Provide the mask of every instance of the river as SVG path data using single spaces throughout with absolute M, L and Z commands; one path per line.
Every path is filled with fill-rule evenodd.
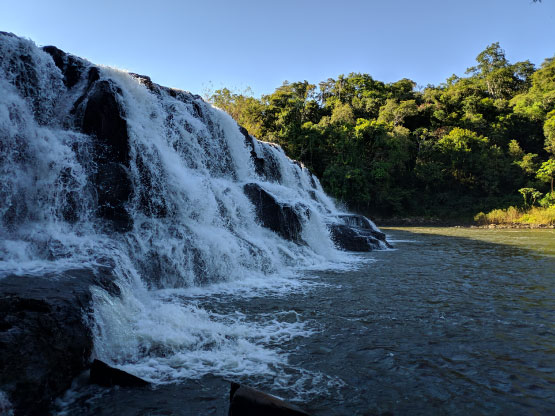
M 193 302 L 216 316 L 238 316 L 242 321 L 284 334 L 272 337 L 260 336 L 259 342 L 282 359 L 270 364 L 265 375 L 243 373 L 231 378 L 295 402 L 313 415 L 469 415 L 547 415 L 555 409 L 555 230 L 494 230 L 455 228 L 386 228 L 385 232 L 396 248 L 356 256 L 357 264 L 342 270 L 313 270 L 296 277 L 299 286 L 290 290 L 255 290 L 247 296 L 222 292 L 184 297 L 183 302 Z M 178 415 L 227 414 L 228 383 L 218 376 L 207 375 L 202 378 L 142 391 L 122 389 L 77 388 L 67 395 L 60 408 L 67 414 L 170 414 Z

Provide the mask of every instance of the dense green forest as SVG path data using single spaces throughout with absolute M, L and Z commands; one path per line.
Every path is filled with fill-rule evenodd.
M 537 69 L 529 61 L 510 63 L 498 43 L 493 43 L 477 56 L 475 66 L 468 68 L 465 76 L 452 76 L 438 86 L 419 88 L 409 79 L 386 83 L 375 80 L 368 74 L 354 73 L 321 82 L 317 86 L 306 82 L 285 82 L 271 94 L 256 98 L 246 93 L 236 93 L 225 88 L 211 93 L 210 102 L 226 111 L 251 134 L 262 140 L 279 143 L 290 157 L 299 160 L 320 178 L 326 191 L 353 209 L 370 215 L 387 216 L 439 216 L 445 218 L 471 217 L 478 212 L 511 206 L 554 205 L 552 186 L 555 169 L 555 58 L 549 58 Z

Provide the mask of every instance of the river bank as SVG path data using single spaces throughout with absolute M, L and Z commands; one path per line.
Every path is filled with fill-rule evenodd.
M 484 220 L 479 222 L 468 218 L 451 218 L 429 217 L 393 217 L 389 218 L 372 218 L 373 221 L 381 227 L 447 227 L 468 228 L 489 229 L 493 228 L 506 229 L 555 229 L 555 223 L 543 222 L 519 222 L 507 220 L 488 221 Z
M 480 229 L 538 229 L 555 229 L 555 225 L 549 224 L 537 224 L 515 223 L 503 223 L 501 224 L 474 225 L 469 226 L 469 228 Z

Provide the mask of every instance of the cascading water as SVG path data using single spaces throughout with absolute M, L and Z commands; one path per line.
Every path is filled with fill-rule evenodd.
M 307 285 L 294 278 L 299 269 L 352 261 L 348 255 L 334 247 L 326 224 L 341 222 L 339 210 L 306 168 L 287 158 L 279 147 L 258 141 L 244 134 L 230 117 L 191 94 L 157 86 L 146 78 L 110 68 L 98 68 L 79 58 L 37 48 L 32 42 L 0 33 L 0 199 L 0 274 L 41 274 L 78 268 L 111 269 L 122 294 L 116 296 L 94 287 L 94 313 L 95 355 L 155 383 L 202 376 L 207 373 L 226 375 L 275 373 L 287 355 L 267 346 L 291 337 L 308 335 L 313 330 L 306 323 L 269 317 L 255 320 L 237 313 L 219 314 L 203 308 L 195 299 L 210 296 L 247 296 L 291 290 L 305 290 Z M 273 200 L 281 228 L 256 218 L 265 213 L 265 204 L 259 213 L 251 195 Z M 100 111 L 119 111 L 122 118 L 111 124 L 102 118 L 97 129 L 89 128 L 100 113 L 91 111 L 91 102 L 99 103 Z M 114 143 L 102 138 L 115 136 L 118 130 L 126 137 L 125 143 Z

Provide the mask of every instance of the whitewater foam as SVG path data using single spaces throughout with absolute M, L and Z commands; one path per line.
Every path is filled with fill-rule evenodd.
M 121 296 L 113 296 L 99 288 L 93 289 L 95 356 L 157 384 L 210 373 L 224 375 L 265 375 L 283 371 L 288 354 L 277 347 L 286 339 L 309 336 L 316 330 L 309 321 L 281 320 L 276 316 L 245 316 L 237 313 L 217 314 L 198 303 L 200 298 L 224 296 L 234 299 L 309 291 L 319 283 L 314 279 L 301 278 L 303 269 L 354 268 L 361 258 L 336 250 L 325 224 L 336 221 L 340 211 L 305 167 L 287 158 L 279 146 L 252 139 L 253 152 L 268 162 L 264 175 L 256 170 L 244 135 L 231 117 L 187 92 L 146 85 L 144 79 L 113 68 L 99 67 L 98 82 L 108 82 L 125 119 L 129 142 L 129 166 L 124 167 L 133 191 L 124 207 L 132 220 L 131 230 L 122 233 L 111 230 L 97 215 L 99 202 L 93 179 L 98 169 L 94 155 L 94 137 L 79 132 L 80 118 L 90 93 L 86 73 L 93 65 L 82 59 L 83 73 L 75 85 L 68 89 L 50 55 L 26 40 L 4 35 L 0 37 L 0 170 L 2 176 L 0 216 L 0 275 L 59 272 L 69 269 L 107 267 L 113 270 Z M 301 244 L 289 241 L 256 222 L 255 208 L 242 189 L 248 183 L 257 184 L 280 203 L 291 206 L 302 223 Z

